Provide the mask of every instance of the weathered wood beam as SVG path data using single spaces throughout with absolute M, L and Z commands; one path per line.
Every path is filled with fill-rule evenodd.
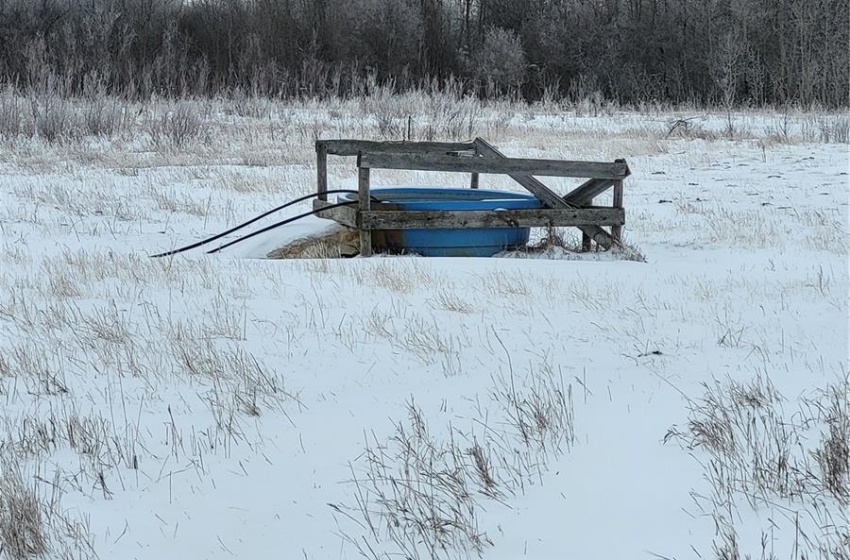
M 325 145 L 318 142 L 316 143 L 317 161 L 317 191 L 319 194 L 318 198 L 323 201 L 327 201 L 327 149 Z
M 370 185 L 370 172 L 369 168 L 360 167 L 358 171 L 358 216 L 362 216 L 363 213 L 370 211 L 371 206 Z M 372 252 L 371 231 L 367 228 L 360 228 L 359 232 L 360 242 L 360 255 L 366 257 L 371 256 Z
M 623 180 L 614 181 L 613 200 L 612 206 L 619 209 L 623 208 Z M 612 225 L 611 232 L 612 237 L 620 244 L 622 240 L 622 225 L 616 224 Z
M 607 179 L 590 179 L 564 196 L 563 200 L 576 206 L 583 206 L 588 204 L 596 197 L 600 195 L 609 189 L 614 185 L 614 181 Z
M 531 175 L 517 174 L 511 174 L 510 177 L 528 190 L 550 208 L 575 208 L 581 205 L 562 198 L 544 184 Z M 582 232 L 582 246 L 585 251 L 590 251 L 590 241 L 595 240 L 597 244 L 605 249 L 609 249 L 615 242 L 609 233 L 597 225 L 577 226 Z M 506 157 L 496 148 L 481 138 L 476 138 L 473 142 L 477 152 L 485 157 L 500 158 Z
M 458 157 L 430 153 L 424 154 L 376 153 L 364 152 L 358 157 L 358 167 L 371 168 L 432 171 L 518 175 L 532 175 L 574 177 L 591 177 L 603 179 L 620 179 L 625 177 L 629 169 L 625 163 L 590 162 L 535 159 Z
M 568 208 L 576 206 L 566 202 L 553 191 L 544 184 L 530 175 L 522 174 L 509 174 L 511 178 L 532 193 L 548 207 L 553 208 Z M 507 159 L 507 157 L 492 145 L 480 138 L 476 138 L 473 143 L 477 152 L 486 158 L 493 159 Z
M 379 153 L 422 153 L 443 152 L 443 153 L 474 150 L 471 142 L 387 142 L 340 139 L 316 140 L 316 147 L 323 146 L 327 154 L 341 156 L 355 156 L 362 152 Z
M 592 208 L 590 209 L 521 209 L 497 211 L 422 211 L 372 210 L 359 212 L 358 226 L 366 229 L 458 228 L 543 227 L 598 225 L 616 225 L 625 223 L 625 214 L 623 208 Z
M 324 209 L 326 207 L 336 203 L 333 203 L 317 199 L 313 201 L 313 208 L 316 212 L 316 216 L 327 219 L 333 220 L 343 225 L 354 228 L 357 228 L 357 209 L 353 206 L 347 206 Z

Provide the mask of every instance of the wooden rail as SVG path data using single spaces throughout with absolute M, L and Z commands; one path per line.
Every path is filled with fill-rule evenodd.
M 354 205 L 324 209 L 334 204 L 323 201 L 313 206 L 325 216 L 352 228 L 384 229 L 451 228 L 471 228 L 556 227 L 575 227 L 602 222 L 612 225 L 623 225 L 625 221 L 625 212 L 623 208 L 601 207 L 574 209 L 514 209 L 452 212 L 438 211 L 423 211 L 391 210 L 375 208 L 364 212 Z
M 319 215 L 359 229 L 361 255 L 368 256 L 372 251 L 372 230 L 396 230 L 420 228 L 539 227 L 578 227 L 582 232 L 582 247 L 589 251 L 592 241 L 605 248 L 620 244 L 625 215 L 623 204 L 623 180 L 631 174 L 625 159 L 612 162 L 593 162 L 519 158 L 509 158 L 485 141 L 477 137 L 473 142 L 379 142 L 355 140 L 320 140 L 316 142 L 318 199 L 313 204 Z M 510 176 L 542 202 L 546 208 L 515 210 L 460 211 L 404 211 L 391 204 L 372 204 L 371 185 L 371 169 L 415 170 L 471 173 L 470 188 L 478 188 L 480 174 L 504 174 Z M 358 205 L 327 209 L 327 155 L 357 156 L 358 176 Z M 581 177 L 590 179 L 566 195 L 560 196 L 533 176 Z M 613 187 L 613 202 L 611 207 L 595 207 L 592 200 Z M 601 226 L 610 226 L 610 233 Z
M 355 156 L 366 152 L 374 154 L 385 153 L 410 154 L 423 153 L 473 151 L 474 147 L 473 142 L 387 142 L 356 140 L 318 140 L 316 143 L 317 147 L 323 147 L 328 155 Z
M 623 208 L 608 208 L 576 209 L 515 209 L 453 212 L 431 211 L 375 210 L 360 212 L 359 227 L 369 229 L 461 228 L 494 228 L 576 226 L 594 224 L 604 222 L 613 225 L 621 225 L 626 222 Z
M 317 164 L 317 186 L 320 200 L 327 200 L 327 166 L 327 155 L 344 156 L 358 156 L 362 153 L 371 153 L 375 154 L 388 153 L 407 154 L 440 153 L 458 153 L 467 152 L 474 153 L 474 146 L 472 142 L 385 142 L 341 139 L 316 140 Z M 472 180 L 472 188 L 477 188 L 478 177 L 474 176 Z
M 599 179 L 621 179 L 627 176 L 629 167 L 624 163 L 606 163 L 554 160 L 504 158 L 496 159 L 471 157 L 467 158 L 440 154 L 374 153 L 361 153 L 358 159 L 358 167 L 373 169 L 413 170 L 511 175 L 516 174 L 563 177 L 591 177 Z

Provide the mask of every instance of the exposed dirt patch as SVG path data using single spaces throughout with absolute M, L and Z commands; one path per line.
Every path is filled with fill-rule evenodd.
M 332 230 L 318 235 L 300 238 L 267 254 L 267 258 L 274 259 L 333 258 L 350 258 L 359 254 L 359 234 L 357 230 L 343 226 L 339 226 Z

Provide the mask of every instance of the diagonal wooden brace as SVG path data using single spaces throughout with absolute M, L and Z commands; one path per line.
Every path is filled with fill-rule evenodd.
M 600 195 L 606 191 L 614 185 L 614 181 L 606 179 L 590 179 L 563 197 L 564 202 L 577 206 L 584 206 L 591 202 L 595 197 Z
M 577 208 L 589 202 L 595 195 L 587 197 L 588 193 L 592 192 L 600 186 L 594 184 L 593 189 L 580 190 L 587 185 L 596 181 L 600 181 L 606 184 L 600 193 L 613 185 L 613 181 L 597 179 L 592 179 L 562 198 L 544 184 L 532 176 L 523 174 L 511 174 L 510 177 L 533 194 L 549 208 Z M 618 243 L 609 233 L 600 226 L 592 225 L 577 226 L 584 234 L 606 250 Z M 489 143 L 479 137 L 472 141 L 476 151 L 484 157 L 495 158 L 502 158 L 507 157 Z

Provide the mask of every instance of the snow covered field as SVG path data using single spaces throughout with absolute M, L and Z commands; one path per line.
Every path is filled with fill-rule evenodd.
M 440 104 L 400 99 L 395 112 L 356 102 L 284 105 L 258 100 L 136 107 L 112 138 L 86 137 L 50 144 L 38 139 L 4 139 L 0 151 L 0 558 L 482 558 L 621 559 L 848 558 L 850 487 L 848 376 L 848 149 L 844 115 L 741 113 L 586 112 L 557 107 L 481 106 L 465 100 L 453 114 Z M 335 260 L 267 260 L 258 258 L 289 240 L 329 226 L 311 217 L 213 256 L 195 251 L 159 260 L 147 256 L 203 239 L 315 188 L 314 138 L 378 139 L 405 129 L 410 113 L 415 139 L 487 138 L 509 156 L 598 160 L 627 159 L 633 174 L 625 181 L 626 241 L 645 255 L 645 263 L 597 254 L 578 259 L 431 259 L 405 257 Z M 376 171 L 373 185 L 455 185 L 466 176 Z M 330 188 L 357 188 L 353 160 L 329 158 Z M 189 111 L 188 132 L 175 134 L 167 110 Z M 507 178 L 481 176 L 482 187 L 522 190 Z M 306 202 L 255 227 L 308 210 Z M 565 194 L 574 183 L 548 179 L 548 185 Z

